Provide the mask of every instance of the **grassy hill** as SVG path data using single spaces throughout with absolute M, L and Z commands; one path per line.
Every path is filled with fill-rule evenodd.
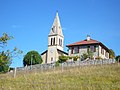
M 0 90 L 120 90 L 120 66 L 117 64 L 110 64 L 112 65 L 107 65 L 99 66 L 101 65 L 95 66 L 90 66 L 65 68 L 63 69 L 65 70 L 61 71 L 61 68 L 56 68 L 54 71 L 54 69 L 46 71 L 41 71 L 43 72 L 38 71 L 34 71 L 30 72 L 26 71 L 22 72 L 19 72 L 15 78 L 13 78 L 13 75 L 9 74 L 1 74 L 0 77 Z

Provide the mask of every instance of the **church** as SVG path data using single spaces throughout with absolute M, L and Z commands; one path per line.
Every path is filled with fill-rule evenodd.
M 48 49 L 41 54 L 41 56 L 43 60 L 43 64 L 46 63 L 51 63 L 55 62 L 59 60 L 59 56 L 63 55 L 66 56 L 69 54 L 65 52 L 64 51 L 64 36 L 62 31 L 62 27 L 61 26 L 59 16 L 57 11 L 56 16 L 55 18 L 49 34 L 48 37 Z

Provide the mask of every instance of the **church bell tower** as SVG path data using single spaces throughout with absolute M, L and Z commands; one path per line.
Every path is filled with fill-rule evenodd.
M 57 61 L 59 57 L 58 52 L 58 50 L 63 51 L 64 43 L 64 38 L 61 25 L 60 22 L 58 13 L 57 11 L 56 16 L 55 18 L 52 26 L 50 32 L 48 36 L 48 48 L 47 59 L 47 63 L 57 62 L 55 61 Z

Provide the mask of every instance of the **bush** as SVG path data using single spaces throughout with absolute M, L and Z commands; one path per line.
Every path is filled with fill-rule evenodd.
M 79 60 L 77 59 L 81 57 L 75 56 L 73 58 L 74 62 L 75 61 Z
M 55 64 L 56 67 L 59 66 L 59 62 L 58 60 Z
M 62 56 L 64 55 L 60 56 L 59 55 L 59 59 L 58 62 L 61 63 L 66 62 L 68 60 L 68 56 Z
M 117 62 L 120 62 L 120 55 L 117 55 L 119 56 L 115 56 L 117 57 L 115 58 Z

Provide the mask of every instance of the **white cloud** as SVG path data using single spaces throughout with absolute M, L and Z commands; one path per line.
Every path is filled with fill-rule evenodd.
M 11 28 L 20 28 L 22 26 L 18 25 L 14 25 L 16 24 L 12 25 L 11 24 Z

